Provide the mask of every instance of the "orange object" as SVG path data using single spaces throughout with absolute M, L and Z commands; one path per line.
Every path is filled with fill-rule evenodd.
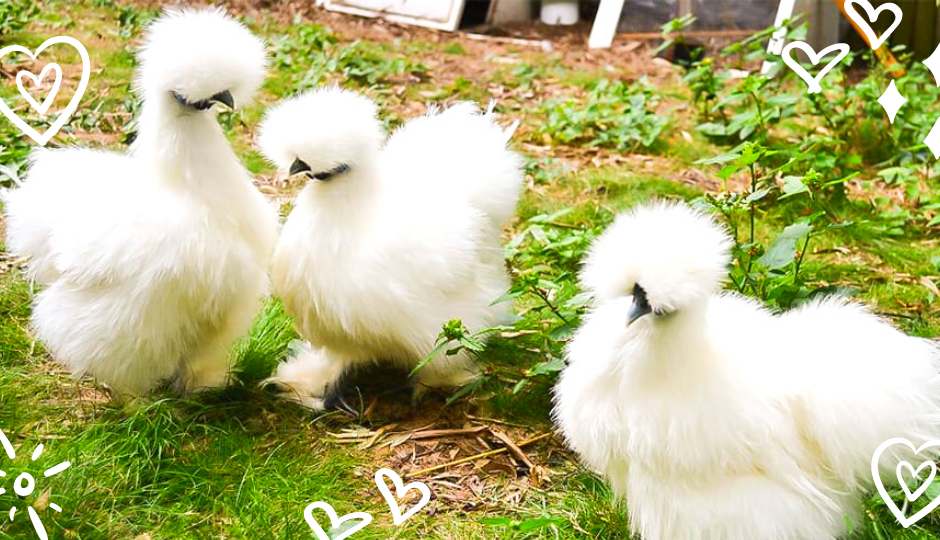
M 874 51 L 874 52 L 879 61 L 888 69 L 894 78 L 898 78 L 905 75 L 906 71 L 893 54 L 888 47 L 883 45 Z M 844 6 L 845 0 L 833 0 L 838 6 L 843 15 L 851 24 L 856 31 L 862 38 L 864 42 L 871 46 L 871 44 L 866 35 L 851 17 L 849 17 Z

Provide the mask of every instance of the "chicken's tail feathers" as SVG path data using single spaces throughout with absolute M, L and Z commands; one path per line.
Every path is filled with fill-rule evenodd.
M 27 160 L 27 170 L 24 176 L 16 178 L 18 186 L 6 190 L 1 194 L 6 222 L 6 247 L 8 252 L 18 257 L 26 257 L 30 261 L 27 270 L 28 277 L 42 283 L 47 283 L 59 276 L 61 259 L 57 255 L 61 243 L 53 239 L 63 237 L 59 231 L 69 230 L 71 221 L 63 217 L 77 215 L 75 209 L 84 207 L 82 198 L 98 197 L 99 189 L 88 184 L 87 180 L 95 173 L 100 177 L 110 172 L 103 159 L 127 159 L 122 156 L 117 158 L 109 157 L 110 153 L 67 147 L 55 149 L 38 148 L 32 151 Z
M 520 125 L 520 120 L 517 119 L 508 127 L 503 130 L 505 136 L 505 140 L 507 144 L 508 144 Z
M 837 513 L 841 511 L 841 507 L 836 500 L 840 494 L 826 487 L 822 489 L 818 488 L 816 483 L 802 475 L 797 473 L 791 481 L 794 488 L 808 497 L 813 500 L 816 506 Z
M 8 187 L 0 188 L 0 200 L 6 204 L 9 194 L 16 189 L 22 188 L 25 184 L 25 179 L 21 175 L 21 167 L 25 166 L 31 169 L 44 155 L 55 155 L 49 150 L 41 147 L 35 149 L 30 152 L 26 160 L 10 165 L 0 164 L 0 181 L 5 177 L 10 180 L 14 186 Z
M 0 187 L 0 203 L 4 207 L 8 207 L 13 196 L 13 192 L 23 186 L 15 181 L 13 187 Z
M 450 191 L 461 196 L 500 227 L 513 217 L 523 183 L 522 158 L 507 145 L 518 124 L 514 123 L 507 131 L 496 122 L 494 111 L 496 102 L 492 101 L 483 112 L 474 103 L 462 102 L 443 109 L 434 106 L 428 107 L 428 114 L 409 121 L 390 138 L 384 150 L 384 159 L 389 167 L 401 170 L 401 177 L 420 178 L 422 182 L 447 183 Z
M 508 144 L 511 139 L 520 125 L 520 121 L 516 118 L 508 127 L 503 129 L 502 131 L 504 135 L 504 144 Z M 495 109 L 498 103 L 497 99 L 491 99 L 483 116 L 489 117 L 491 121 L 495 123 L 496 114 Z
M 5 240 L 7 251 L 15 256 L 28 258 L 30 262 L 27 268 L 28 277 L 43 282 L 48 281 L 45 276 L 51 276 L 55 274 L 50 240 L 51 236 L 50 220 L 56 213 L 54 205 L 60 199 L 57 195 L 59 179 L 73 173 L 59 161 L 57 153 L 43 149 L 38 149 L 31 152 L 27 160 L 28 172 L 28 179 L 20 176 L 18 171 L 15 167 L 0 166 L 0 173 L 10 178 L 14 185 L 0 190 L 0 196 L 6 221 L 6 236 Z
M 491 99 L 488 104 L 485 114 L 488 115 L 493 115 L 495 112 L 495 108 L 498 102 L 496 99 Z
M 438 115 L 442 110 L 440 105 L 436 103 L 430 103 L 430 102 L 426 104 L 426 116 L 430 117 Z

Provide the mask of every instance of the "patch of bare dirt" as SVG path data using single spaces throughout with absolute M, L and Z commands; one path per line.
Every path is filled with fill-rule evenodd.
M 392 423 L 369 429 L 350 427 L 330 433 L 336 443 L 353 446 L 359 450 L 373 452 L 376 463 L 398 472 L 405 480 L 416 479 L 428 485 L 434 495 L 445 507 L 464 511 L 489 509 L 497 498 L 502 503 L 520 503 L 529 488 L 543 488 L 550 480 L 553 468 L 559 461 L 572 462 L 574 458 L 564 447 L 560 439 L 551 431 L 537 432 L 497 420 L 480 418 L 467 413 L 462 420 L 440 419 L 420 425 L 423 420 L 413 418 L 401 423 Z
M 546 487 L 558 469 L 570 469 L 577 459 L 564 447 L 562 439 L 556 435 L 548 418 L 527 420 L 523 423 L 490 417 L 479 401 L 469 399 L 447 406 L 444 395 L 429 393 L 414 404 L 405 374 L 378 365 L 355 374 L 346 382 L 346 401 L 363 412 L 355 420 L 344 413 L 334 413 L 323 419 L 324 438 L 336 445 L 371 454 L 370 465 L 373 469 L 362 473 L 370 476 L 378 467 L 386 467 L 398 473 L 405 481 L 418 480 L 428 485 L 442 509 L 466 511 L 488 509 L 495 502 L 519 502 L 530 489 Z
M 450 72 L 474 81 L 474 74 L 489 74 L 492 70 L 491 57 L 514 56 L 529 60 L 548 57 L 557 58 L 568 69 L 590 72 L 606 70 L 631 80 L 646 76 L 655 81 L 676 81 L 676 69 L 667 62 L 652 62 L 654 41 L 638 41 L 616 40 L 610 49 L 590 49 L 586 46 L 591 25 L 583 23 L 569 27 L 560 27 L 534 22 L 447 32 L 399 24 L 380 19 L 358 17 L 330 12 L 309 2 L 299 1 L 278 2 L 265 8 L 266 3 L 246 0 L 229 0 L 228 5 L 236 12 L 273 18 L 289 23 L 299 15 L 303 20 L 328 26 L 344 39 L 389 42 L 396 40 L 417 40 L 441 44 L 459 43 L 467 54 L 439 64 L 434 71 L 443 79 Z M 440 59 L 440 54 L 428 54 L 427 60 Z

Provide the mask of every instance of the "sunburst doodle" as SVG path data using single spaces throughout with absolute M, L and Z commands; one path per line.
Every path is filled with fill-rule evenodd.
M 13 490 L 16 495 L 25 498 L 32 494 L 36 486 L 35 479 L 29 473 L 23 472 L 17 476 L 13 484 Z M 31 506 L 27 506 L 27 512 L 40 540 L 48 540 L 48 536 L 36 510 Z M 8 457 L 13 461 L 16 457 L 14 448 L 0 428 L 0 444 Z M 51 477 L 69 468 L 71 462 L 65 461 L 50 468 L 43 473 L 44 477 Z M 35 461 L 41 456 L 43 449 L 43 444 L 39 443 L 32 453 L 31 460 Z M 17 511 L 17 506 L 11 506 L 8 514 L 10 521 L 14 521 Z M 57 512 L 61 512 L 62 508 L 54 503 L 49 503 L 49 507 Z M 0 469 L 0 483 L 7 473 Z M 7 491 L 0 486 L 0 496 Z

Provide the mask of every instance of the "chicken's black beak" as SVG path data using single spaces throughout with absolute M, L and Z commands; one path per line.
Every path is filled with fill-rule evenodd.
M 308 164 L 298 158 L 296 158 L 290 167 L 289 171 L 289 175 L 292 176 L 303 173 L 311 173 L 312 170 Z
M 628 312 L 627 326 L 631 325 L 636 320 L 643 316 L 653 312 L 653 311 L 649 303 L 646 291 L 638 284 L 634 286 L 633 297 L 633 303 Z
M 209 101 L 217 102 L 225 105 L 229 108 L 234 110 L 235 106 L 235 102 L 233 97 L 231 93 L 227 90 L 216 94 L 211 97 Z

